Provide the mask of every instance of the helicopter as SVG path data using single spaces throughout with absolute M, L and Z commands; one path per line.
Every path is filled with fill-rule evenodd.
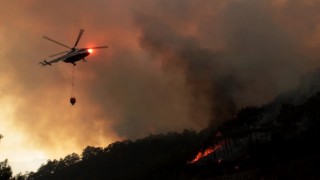
M 52 63 L 56 63 L 60 61 L 62 61 L 66 63 L 70 63 L 74 65 L 75 66 L 77 61 L 82 60 L 86 62 L 88 61 L 84 58 L 90 55 L 93 51 L 95 49 L 108 48 L 108 46 L 102 46 L 86 48 L 76 48 L 78 44 L 80 39 L 82 36 L 84 32 L 84 29 L 80 29 L 80 31 L 77 38 L 75 43 L 73 47 L 70 47 L 66 45 L 52 39 L 46 36 L 43 36 L 43 38 L 50 41 L 60 45 L 69 49 L 70 50 L 66 51 L 51 55 L 48 57 L 52 58 L 59 55 L 63 54 L 65 54 L 61 56 L 48 61 L 45 59 L 39 63 L 39 64 L 43 66 L 50 65 L 51 67 Z

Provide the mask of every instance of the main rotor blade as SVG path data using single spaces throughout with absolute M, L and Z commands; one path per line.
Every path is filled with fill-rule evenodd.
M 95 47 L 87 48 L 88 49 L 95 49 L 108 48 L 108 46 L 97 46 L 99 47 Z
M 77 46 L 80 39 L 84 31 L 84 29 L 80 29 L 80 33 L 79 31 L 78 37 L 75 43 L 74 48 Z
M 70 51 L 65 51 L 63 52 L 58 53 L 48 56 L 48 57 L 52 58 L 52 57 L 62 54 L 69 52 Z
M 54 40 L 46 36 L 43 36 L 43 38 L 58 44 L 65 47 L 69 49 L 73 49 L 68 46 Z

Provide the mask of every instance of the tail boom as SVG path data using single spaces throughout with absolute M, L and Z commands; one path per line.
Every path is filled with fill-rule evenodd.
M 46 60 L 42 61 L 38 64 L 41 64 L 42 66 L 51 65 L 49 66 L 53 65 L 51 63 L 46 61 Z

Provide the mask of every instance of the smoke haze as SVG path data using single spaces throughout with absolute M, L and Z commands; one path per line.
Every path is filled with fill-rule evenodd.
M 1 133 L 18 131 L 28 140 L 24 145 L 43 149 L 54 156 L 79 150 L 88 145 L 97 145 L 104 146 L 113 141 L 128 138 L 135 139 L 154 133 L 177 131 L 187 128 L 199 130 L 209 125 L 213 126 L 228 118 L 243 106 L 260 105 L 270 101 L 281 92 L 291 89 L 296 86 L 303 75 L 316 69 L 319 65 L 317 51 L 320 47 L 319 21 L 320 3 L 315 0 L 259 0 L 202 0 L 198 1 L 184 0 L 177 0 L 99 1 L 59 1 L 46 2 L 34 0 L 25 2 L 2 2 L 0 20 L 4 25 L 0 27 L 1 59 L 0 74 L 1 104 L 12 109 L 7 117 L 0 121 L 7 121 L 15 127 L 10 129 L 3 128 Z M 85 32 L 78 46 L 83 47 L 103 45 L 110 45 L 109 49 L 95 51 L 88 59 L 89 63 L 79 62 L 76 68 L 75 96 L 78 100 L 74 108 L 70 106 L 72 66 L 68 64 L 58 63 L 51 67 L 41 67 L 36 64 L 48 55 L 66 50 L 41 38 L 44 34 L 71 47 L 80 28 L 84 28 Z

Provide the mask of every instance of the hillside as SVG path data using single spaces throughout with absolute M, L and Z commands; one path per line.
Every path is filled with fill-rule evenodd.
M 287 104 L 282 104 L 278 114 L 275 118 L 268 119 L 269 106 L 259 107 L 247 107 L 238 112 L 237 116 L 215 129 L 207 129 L 197 133 L 191 130 L 186 130 L 181 133 L 172 133 L 150 136 L 133 142 L 129 141 L 116 142 L 105 148 L 95 147 L 86 147 L 80 157 L 76 154 L 67 155 L 64 159 L 49 161 L 36 172 L 28 174 L 28 179 L 203 179 L 215 177 L 222 179 L 241 177 L 254 179 L 261 177 L 273 178 L 278 177 L 287 178 L 320 177 L 319 169 L 316 164 L 320 158 L 318 144 L 319 146 L 320 110 L 320 91 L 299 105 Z M 203 151 L 218 144 L 222 146 L 209 155 L 193 163 L 188 163 L 194 158 L 198 151 Z
M 23 179 L 35 180 L 40 179 L 147 179 L 240 179 L 258 179 L 262 178 L 273 179 L 320 179 L 320 169 L 317 163 L 320 159 L 319 149 L 320 123 L 320 87 L 318 83 L 319 72 L 311 75 L 311 81 L 301 83 L 297 89 L 280 95 L 272 102 L 260 107 L 244 107 L 232 118 L 216 127 L 207 128 L 200 132 L 196 132 L 192 130 L 185 130 L 181 133 L 173 132 L 165 134 L 153 135 L 134 141 L 128 140 L 111 144 L 106 147 L 86 147 L 80 155 L 73 153 L 60 160 L 50 160 L 39 168 L 37 172 L 32 172 L 19 177 Z
M 49 161 L 38 170 L 37 172 L 29 174 L 29 179 L 164 179 L 176 177 L 187 168 L 186 161 L 192 156 L 199 146 L 199 142 L 203 139 L 202 135 L 190 130 L 186 130 L 181 133 L 170 133 L 163 135 L 151 135 L 148 137 L 133 142 L 131 141 L 124 141 L 111 144 L 107 148 L 93 147 L 89 147 L 85 148 L 80 158 L 77 154 L 72 154 L 65 157 L 64 159 Z

